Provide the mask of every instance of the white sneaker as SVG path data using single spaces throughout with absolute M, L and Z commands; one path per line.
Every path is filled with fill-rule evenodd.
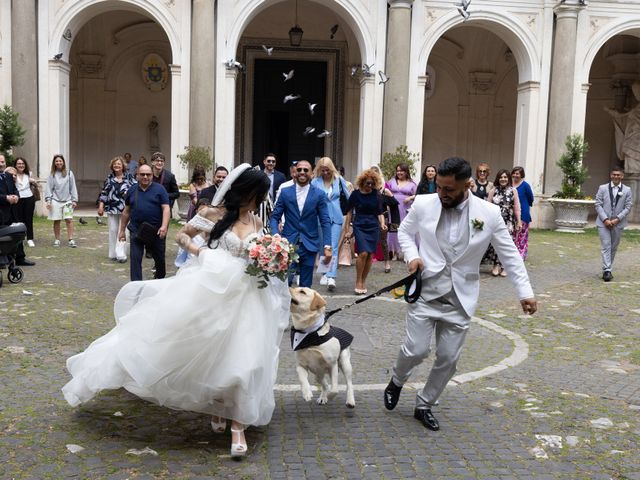
M 325 275 L 322 276 L 319 283 L 324 286 L 328 285 L 328 278 L 325 273 Z
M 336 284 L 335 279 L 333 278 L 329 278 L 328 277 L 327 282 L 328 291 L 332 292 L 335 290 Z
M 60 245 L 60 240 L 56 240 L 58 239 L 54 240 L 53 245 L 53 247 L 59 247 Z
M 68 246 L 72 248 L 76 248 L 77 246 L 76 242 L 72 239 L 70 239 L 68 243 Z
M 35 247 L 35 244 L 33 240 L 28 240 L 27 243 L 28 246 L 31 247 Z

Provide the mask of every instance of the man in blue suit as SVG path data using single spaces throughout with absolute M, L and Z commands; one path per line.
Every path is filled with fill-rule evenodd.
M 328 212 L 327 197 L 323 191 L 310 184 L 312 167 L 308 161 L 302 160 L 296 164 L 296 177 L 294 185 L 281 189 L 281 193 L 277 201 L 270 219 L 271 231 L 278 232 L 278 225 L 284 214 L 285 220 L 282 236 L 286 237 L 291 244 L 298 245 L 300 283 L 300 287 L 311 287 L 313 276 L 313 271 L 316 255 L 323 250 L 325 258 L 324 263 L 330 263 L 332 255 L 332 245 L 324 245 L 322 249 L 320 244 L 322 238 L 331 238 L 331 220 Z M 289 284 L 291 284 L 293 275 L 290 275 Z
M 269 192 L 272 202 L 275 202 L 276 193 L 280 187 L 280 185 L 286 181 L 285 175 L 281 172 L 275 169 L 277 161 L 275 154 L 271 153 L 267 153 L 264 157 L 263 161 L 264 167 L 264 172 L 268 177 L 270 179 L 271 185 Z

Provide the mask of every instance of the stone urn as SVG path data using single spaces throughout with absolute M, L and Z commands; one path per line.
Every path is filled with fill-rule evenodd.
M 188 211 L 191 203 L 191 199 L 189 195 L 189 190 L 180 188 L 179 191 L 180 194 L 177 200 L 178 213 L 180 220 L 186 220 L 188 215 Z
M 555 213 L 555 217 L 556 231 L 574 233 L 584 233 L 584 229 L 588 222 L 588 216 L 590 211 L 595 204 L 594 200 L 563 199 L 559 198 L 551 198 L 547 201 L 553 206 Z

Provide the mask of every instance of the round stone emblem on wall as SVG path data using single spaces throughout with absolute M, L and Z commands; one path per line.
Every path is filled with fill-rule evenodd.
M 168 80 L 168 68 L 166 63 L 160 55 L 153 53 L 149 53 L 144 59 L 142 65 L 142 73 L 143 81 L 148 89 L 152 91 L 161 91 L 166 87 Z

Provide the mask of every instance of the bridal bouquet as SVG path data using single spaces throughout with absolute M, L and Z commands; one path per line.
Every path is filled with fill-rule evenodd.
M 248 274 L 259 278 L 258 285 L 259 288 L 265 288 L 270 278 L 275 277 L 281 280 L 286 280 L 289 268 L 291 264 L 298 261 L 298 256 L 295 250 L 295 246 L 291 245 L 286 238 L 275 235 L 265 235 L 261 237 L 257 237 L 249 242 L 247 249 L 248 256 L 250 261 L 245 271 Z

